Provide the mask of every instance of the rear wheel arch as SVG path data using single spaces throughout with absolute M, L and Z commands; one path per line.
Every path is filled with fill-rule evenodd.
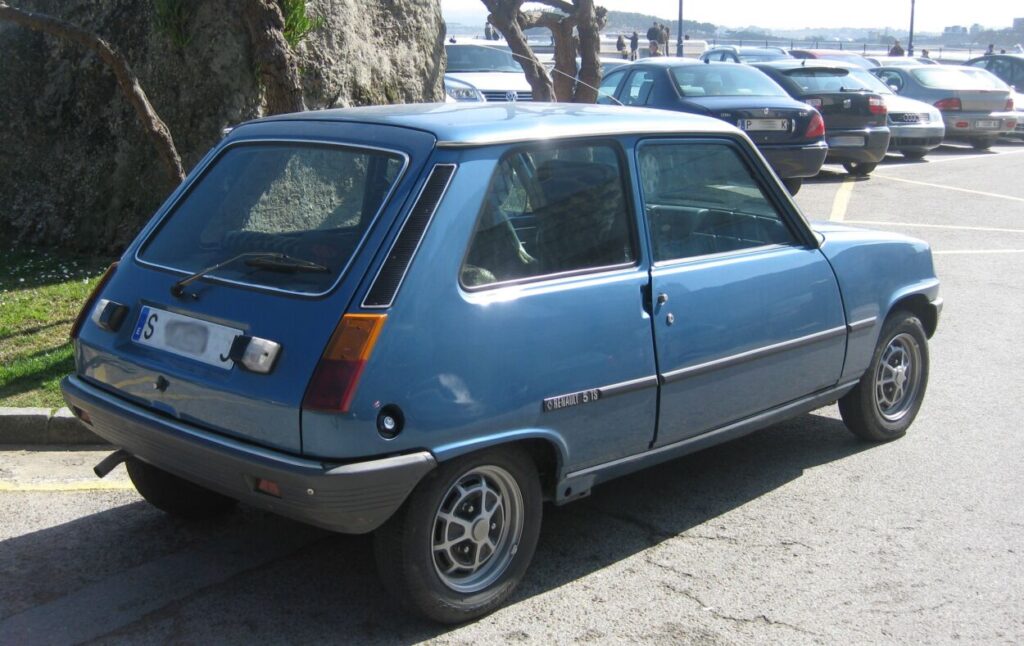
M 532 431 L 526 430 L 489 437 L 479 438 L 474 442 L 451 447 L 441 447 L 432 452 L 435 458 L 440 463 L 466 455 L 487 450 L 507 448 L 518 448 L 523 450 L 531 457 L 538 472 L 543 496 L 545 500 L 554 500 L 557 483 L 563 471 L 569 449 L 561 437 L 551 431 Z

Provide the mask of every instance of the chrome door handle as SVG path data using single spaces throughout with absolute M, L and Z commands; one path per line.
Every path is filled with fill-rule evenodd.
M 668 302 L 669 298 L 667 294 L 665 293 L 659 293 L 657 297 L 657 304 L 662 305 Z

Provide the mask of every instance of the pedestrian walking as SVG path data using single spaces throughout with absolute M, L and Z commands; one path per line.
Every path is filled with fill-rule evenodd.
M 650 43 L 658 43 L 660 40 L 660 36 L 661 32 L 659 23 L 654 22 L 647 32 L 647 38 Z
M 922 55 L 921 53 L 922 58 L 926 59 L 930 59 L 930 54 L 928 49 L 922 49 Z
M 994 44 L 989 44 L 987 49 L 984 53 L 983 55 L 985 56 L 989 56 L 994 55 Z
M 492 27 L 488 21 L 485 25 L 484 34 L 484 38 L 489 41 L 493 39 L 493 34 Z
M 659 51 L 659 43 L 656 41 L 651 41 L 649 45 L 649 57 L 659 57 L 664 55 Z
M 662 44 L 661 48 L 665 56 L 669 56 L 670 30 L 668 24 L 662 24 Z
M 638 34 L 635 30 L 630 37 L 630 60 L 637 60 L 638 56 L 639 38 Z
M 905 52 L 901 45 L 899 40 L 895 40 L 893 45 L 889 51 L 887 55 L 894 57 L 900 57 L 905 56 Z
M 627 58 L 626 45 L 624 37 L 622 34 L 619 34 L 616 43 L 616 49 L 619 54 L 623 59 Z

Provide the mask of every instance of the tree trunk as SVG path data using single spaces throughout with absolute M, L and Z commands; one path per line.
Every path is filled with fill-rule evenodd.
M 599 61 L 600 49 L 600 31 L 606 24 L 606 11 L 602 8 L 595 7 L 593 0 L 576 0 L 576 10 L 575 14 L 579 39 L 579 51 L 581 62 L 579 73 L 579 82 L 576 86 L 572 101 L 578 103 L 596 103 L 598 96 L 597 90 L 601 81 L 601 69 Z
M 123 93 L 135 111 L 136 115 L 154 144 L 169 176 L 176 185 L 186 177 L 181 160 L 170 132 L 151 104 L 137 77 L 124 57 L 110 44 L 96 35 L 59 19 L 46 15 L 22 10 L 11 7 L 4 2 L 0 2 L 0 20 L 10 21 L 25 28 L 74 42 L 94 52 L 112 70 Z
M 265 92 L 265 98 L 268 115 L 306 111 L 297 62 L 284 36 L 284 18 L 276 0 L 248 0 L 241 6 L 241 15 L 250 37 L 254 62 Z
M 526 78 L 532 89 L 532 97 L 534 101 L 551 101 L 555 96 L 551 77 L 532 51 L 528 44 L 519 20 L 522 16 L 519 10 L 523 0 L 482 0 L 490 13 L 488 20 L 503 35 L 513 54 L 524 69 Z

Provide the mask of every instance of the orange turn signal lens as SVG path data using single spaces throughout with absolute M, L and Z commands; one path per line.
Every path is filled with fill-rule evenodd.
M 386 314 L 345 314 L 338 324 L 316 368 L 303 400 L 303 408 L 307 409 L 336 412 L 347 412 L 352 402 L 363 369 L 371 354 L 386 319 Z

